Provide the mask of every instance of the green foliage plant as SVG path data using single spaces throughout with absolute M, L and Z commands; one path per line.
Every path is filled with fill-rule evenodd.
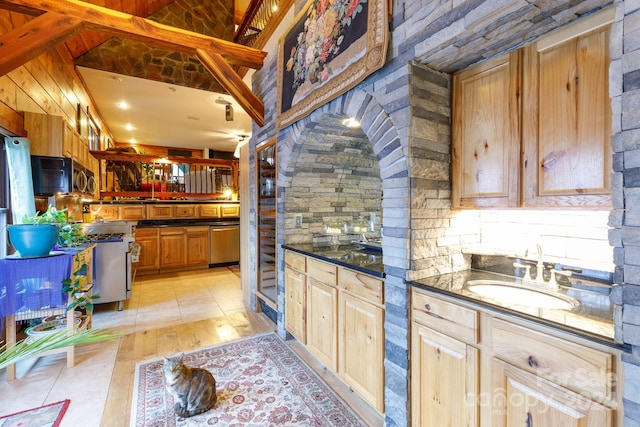
M 80 225 L 73 222 L 74 217 L 68 215 L 67 209 L 58 210 L 54 207 L 50 207 L 43 213 L 38 212 L 33 216 L 26 216 L 22 219 L 24 224 L 50 224 L 57 225 L 59 230 L 59 235 L 57 243 L 59 247 L 74 247 L 79 245 L 85 241 L 86 237 L 82 231 Z

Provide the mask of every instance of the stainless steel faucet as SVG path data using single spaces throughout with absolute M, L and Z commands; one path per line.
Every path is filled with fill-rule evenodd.
M 572 274 L 571 271 L 560 271 L 550 267 L 550 276 L 548 281 L 544 281 L 544 274 L 545 268 L 543 260 L 543 252 L 540 244 L 536 244 L 538 255 L 538 260 L 536 264 L 536 275 L 535 279 L 532 279 L 530 273 L 531 266 L 525 263 L 513 263 L 514 267 L 521 268 L 526 268 L 523 279 L 526 283 L 527 281 L 545 285 L 545 286 L 556 289 L 558 288 L 557 275 L 561 275 L 569 278 Z

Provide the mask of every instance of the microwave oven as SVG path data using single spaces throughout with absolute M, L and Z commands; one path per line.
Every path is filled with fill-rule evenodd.
M 73 191 L 73 166 L 72 159 L 63 157 L 56 157 L 32 155 L 31 161 L 34 195 L 39 196 L 50 196 L 59 193 L 69 193 Z

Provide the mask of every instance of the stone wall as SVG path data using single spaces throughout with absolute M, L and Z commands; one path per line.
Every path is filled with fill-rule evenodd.
M 615 133 L 613 140 L 613 156 L 614 174 L 612 178 L 612 189 L 613 209 L 610 216 L 609 223 L 613 228 L 610 234 L 610 241 L 614 249 L 614 260 L 617 265 L 615 282 L 623 285 L 615 295 L 615 303 L 619 305 L 616 311 L 616 328 L 617 338 L 632 346 L 632 353 L 623 354 L 625 376 L 624 381 L 624 397 L 625 427 L 640 427 L 640 182 L 638 178 L 640 170 L 640 2 L 636 0 L 626 0 L 618 3 L 615 23 L 612 29 L 611 43 L 610 94 L 612 99 L 613 113 L 612 127 Z
M 614 3 L 608 0 L 569 1 L 502 0 L 494 1 L 468 0 L 422 0 L 393 3 L 390 47 L 387 65 L 355 88 L 296 123 L 278 132 L 278 245 L 284 242 L 288 224 L 284 216 L 287 194 L 293 177 L 288 174 L 295 162 L 296 145 L 304 144 L 307 130 L 317 125 L 326 114 L 349 115 L 358 118 L 378 160 L 383 190 L 383 241 L 385 278 L 385 421 L 388 426 L 409 426 L 409 291 L 404 281 L 467 268 L 468 259 L 462 254 L 462 247 L 481 242 L 482 218 L 478 212 L 462 213 L 450 211 L 449 151 L 450 147 L 450 72 L 520 46 L 525 42 L 584 15 Z M 631 306 L 640 299 L 636 284 L 640 285 L 639 275 L 632 265 L 634 257 L 625 258 L 625 252 L 638 241 L 627 223 L 623 226 L 624 213 L 634 213 L 633 209 L 625 208 L 621 166 L 624 160 L 633 163 L 633 150 L 638 144 L 638 131 L 634 135 L 630 126 L 628 154 L 622 146 L 623 137 L 617 137 L 614 144 L 619 175 L 613 183 L 615 209 L 608 222 L 618 228 L 610 233 L 610 243 L 617 247 L 614 253 L 619 283 L 628 278 L 625 291 L 618 293 L 618 304 L 625 303 L 625 322 L 621 332 L 629 340 L 637 339 L 638 314 Z M 270 54 L 253 79 L 254 91 L 264 100 L 266 126 L 254 129 L 251 147 L 275 135 L 275 55 Z M 622 21 L 625 25 L 630 52 L 634 51 L 640 25 L 635 12 L 640 6 L 640 0 L 617 2 L 619 24 L 612 35 L 612 52 L 617 42 L 622 44 Z M 627 378 L 631 387 L 625 387 L 628 426 L 640 426 L 638 405 L 640 385 Z M 614 100 L 614 113 L 624 112 L 622 122 L 638 121 L 639 101 L 631 94 L 619 95 L 626 103 Z M 283 251 L 278 248 L 279 333 L 285 337 L 282 314 L 284 304 Z M 640 355 L 636 350 L 625 358 L 632 374 L 640 362 Z M 632 52 L 625 61 L 614 61 L 612 72 L 618 67 L 622 76 L 622 63 L 640 62 Z M 621 325 L 623 309 L 619 306 L 616 321 Z M 625 81 L 635 81 L 637 74 L 627 74 Z M 628 170 L 625 179 L 631 179 L 635 170 Z

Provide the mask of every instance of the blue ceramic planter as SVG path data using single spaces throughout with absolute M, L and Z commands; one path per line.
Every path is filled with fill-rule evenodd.
M 16 224 L 7 226 L 10 241 L 14 248 L 19 252 L 21 257 L 39 257 L 48 255 L 55 245 L 57 241 L 59 231 L 57 226 L 52 224 Z

